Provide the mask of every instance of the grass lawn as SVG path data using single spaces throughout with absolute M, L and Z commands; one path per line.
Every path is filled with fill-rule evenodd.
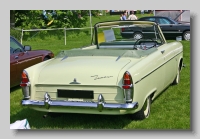
M 182 70 L 180 83 L 176 86 L 170 86 L 152 103 L 151 108 L 151 112 L 150 117 L 142 121 L 136 121 L 132 120 L 126 115 L 120 116 L 100 115 L 78 114 L 66 114 L 56 115 L 59 117 L 49 117 L 43 118 L 44 112 L 40 112 L 32 110 L 27 107 L 22 107 L 20 104 L 22 97 L 22 92 L 20 87 L 15 87 L 10 89 L 10 124 L 18 120 L 27 119 L 32 129 L 132 129 L 136 130 L 141 129 L 167 129 L 165 130 L 174 129 L 180 129 L 189 130 L 191 129 L 190 108 L 190 46 L 190 42 L 186 41 L 181 41 L 184 47 L 184 64 L 187 66 Z M 56 56 L 60 50 L 67 49 L 77 48 L 86 45 L 90 45 L 90 35 L 87 34 L 74 37 L 69 35 L 67 38 L 67 43 L 68 44 L 64 45 L 64 35 L 61 37 L 49 36 L 43 39 L 38 36 L 23 40 L 23 45 L 31 45 L 33 49 L 48 49 L 54 52 Z M 98 18 L 92 18 L 93 24 L 99 21 L 112 20 L 118 20 L 120 15 L 112 16 L 101 16 Z M 80 37 L 78 41 L 77 42 L 77 37 Z M 136 16 L 140 17 L 141 15 L 139 14 Z M 89 27 L 89 22 L 86 26 Z M 168 40 L 169 42 L 173 40 Z

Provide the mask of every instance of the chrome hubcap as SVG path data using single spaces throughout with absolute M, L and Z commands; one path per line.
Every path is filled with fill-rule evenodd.
M 140 34 L 136 34 L 133 36 L 135 37 L 133 38 L 137 40 L 142 38 L 142 35 Z
M 190 33 L 186 33 L 184 36 L 185 40 L 190 40 Z

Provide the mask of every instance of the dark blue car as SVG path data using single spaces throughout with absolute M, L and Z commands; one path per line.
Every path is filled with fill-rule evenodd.
M 179 23 L 175 21 L 170 18 L 161 16 L 146 16 L 148 17 L 143 17 L 137 20 L 142 21 L 149 21 L 156 22 L 160 27 L 166 39 L 174 39 L 179 36 L 182 36 L 183 40 L 190 40 L 190 23 Z M 147 37 L 145 36 L 152 34 L 149 31 L 144 28 L 143 28 L 136 30 L 135 29 L 133 30 L 130 28 L 123 28 L 122 27 L 121 32 L 122 37 L 129 38 L 139 39 L 140 38 Z

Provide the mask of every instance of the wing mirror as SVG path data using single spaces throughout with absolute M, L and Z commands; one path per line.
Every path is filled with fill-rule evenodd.
M 27 46 L 29 45 L 25 46 L 24 45 L 24 50 L 27 51 L 31 51 L 31 46 Z

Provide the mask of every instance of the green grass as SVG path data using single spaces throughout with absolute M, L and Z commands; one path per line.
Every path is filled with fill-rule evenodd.
M 143 129 L 153 129 L 151 130 L 162 129 L 167 130 L 171 129 L 173 130 L 178 129 L 191 130 L 190 107 L 190 48 L 190 42 L 186 41 L 181 41 L 184 47 L 184 63 L 186 66 L 181 72 L 181 77 L 180 84 L 174 86 L 170 86 L 152 103 L 151 108 L 151 112 L 150 117 L 142 121 L 136 121 L 132 120 L 126 115 L 119 116 L 103 115 L 76 114 L 62 114 L 54 118 L 49 116 L 43 119 L 44 112 L 39 112 L 20 105 L 22 97 L 22 92 L 20 87 L 15 87 L 10 89 L 10 124 L 18 120 L 27 119 L 32 129 L 132 129 L 136 130 Z M 90 35 L 86 35 L 82 34 L 82 36 L 77 36 L 81 38 L 77 42 L 77 37 L 67 37 L 67 45 L 64 45 L 64 38 L 58 38 L 54 36 L 49 36 L 44 39 L 41 39 L 37 36 L 31 39 L 24 40 L 23 43 L 25 45 L 31 45 L 33 49 L 48 49 L 53 51 L 56 56 L 60 50 L 67 49 L 77 48 L 86 45 L 90 44 Z M 99 18 L 101 19 L 95 18 L 94 21 L 96 22 L 104 20 L 108 18 L 111 19 L 117 18 L 120 16 L 104 16 Z M 168 40 L 169 43 L 173 40 Z

